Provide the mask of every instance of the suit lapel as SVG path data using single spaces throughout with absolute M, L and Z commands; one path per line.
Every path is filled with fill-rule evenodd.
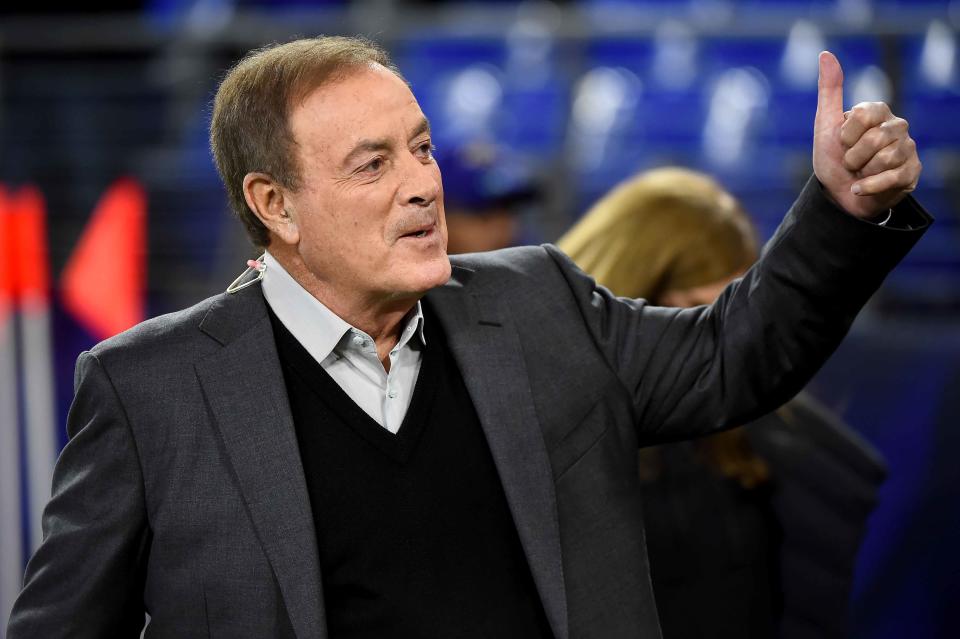
M 326 637 L 316 534 L 292 417 L 271 327 L 259 286 L 253 286 L 228 297 L 204 319 L 201 328 L 224 345 L 221 350 L 198 363 L 196 369 L 213 416 L 215 429 L 221 438 L 258 537 L 272 566 L 294 629 L 299 637 Z
M 502 309 L 496 295 L 470 291 L 464 284 L 471 273 L 455 267 L 454 278 L 448 284 L 432 291 L 426 297 L 441 322 L 486 436 L 528 562 L 549 622 L 557 639 L 566 639 L 568 635 L 567 614 L 555 491 L 550 464 L 536 414 L 519 338 L 511 316 Z

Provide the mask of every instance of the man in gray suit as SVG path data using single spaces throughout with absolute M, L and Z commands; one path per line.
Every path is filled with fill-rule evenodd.
M 708 308 L 666 309 L 612 297 L 549 245 L 447 259 L 441 176 L 432 156 L 429 126 L 409 89 L 382 51 L 358 39 L 320 38 L 266 48 L 243 59 L 223 81 L 216 99 L 210 139 L 231 203 L 267 257 L 229 291 L 189 309 L 146 322 L 80 356 L 68 428 L 70 439 L 57 465 L 52 499 L 44 515 L 44 542 L 31 560 L 9 624 L 10 638 L 138 636 L 148 614 L 147 637 L 658 637 L 659 631 L 647 570 L 636 464 L 638 446 L 711 432 L 767 412 L 793 395 L 839 343 L 857 312 L 930 221 L 910 197 L 921 167 L 905 124 L 880 103 L 842 110 L 842 74 L 835 57 L 822 53 L 820 98 L 814 136 L 814 174 L 758 264 Z

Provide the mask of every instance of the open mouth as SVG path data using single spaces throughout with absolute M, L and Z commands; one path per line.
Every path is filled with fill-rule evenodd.
M 430 235 L 433 229 L 432 223 L 430 226 L 416 230 L 412 231 L 401 236 L 401 238 L 405 238 L 420 239 L 424 238 Z

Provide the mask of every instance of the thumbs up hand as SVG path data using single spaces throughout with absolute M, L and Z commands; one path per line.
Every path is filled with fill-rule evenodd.
M 908 135 L 908 125 L 905 119 L 894 116 L 887 105 L 881 102 L 861 102 L 845 113 L 843 109 L 843 72 L 835 55 L 825 51 L 819 56 L 818 104 L 814 128 L 813 166 L 816 176 L 836 203 L 849 213 L 859 218 L 871 218 L 885 213 L 916 187 L 922 167 L 917 153 L 915 141 Z

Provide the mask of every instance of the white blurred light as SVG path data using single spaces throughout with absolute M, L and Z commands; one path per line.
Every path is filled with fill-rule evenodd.
M 938 87 L 948 87 L 953 79 L 957 49 L 955 32 L 944 22 L 940 20 L 933 20 L 927 30 L 921 56 L 921 72 L 928 83 Z
M 827 47 L 821 30 L 814 24 L 806 20 L 799 20 L 791 27 L 781 62 L 781 75 L 786 82 L 795 88 L 808 88 L 816 85 L 819 67 L 818 59 L 819 53 Z
M 717 26 L 725 24 L 731 21 L 735 13 L 734 3 L 729 0 L 689 0 L 688 13 L 693 21 L 701 25 Z
M 770 91 L 766 80 L 760 72 L 752 68 L 734 68 L 724 72 L 715 83 L 711 97 L 708 115 L 704 128 L 703 137 L 704 154 L 709 160 L 718 165 L 725 166 L 735 165 L 742 159 L 746 148 L 746 141 L 752 125 L 768 104 Z
M 231 21 L 235 12 L 234 2 L 227 0 L 197 0 L 190 8 L 186 16 L 186 29 L 193 35 L 199 37 L 208 37 L 220 31 Z
M 564 19 L 564 13 L 556 2 L 549 0 L 523 0 L 516 5 L 516 15 L 518 20 L 534 20 L 544 25 L 553 32 L 560 27 Z
M 693 31 L 686 23 L 675 20 L 666 20 L 657 27 L 654 37 L 655 50 L 653 66 L 653 75 L 658 85 L 665 88 L 674 90 L 686 88 L 693 83 L 696 73 L 697 40 Z
M 591 171 L 597 169 L 602 163 L 611 138 L 625 117 L 634 113 L 642 92 L 642 84 L 634 74 L 622 68 L 598 67 L 586 73 L 577 84 L 572 111 L 571 147 L 572 151 L 571 158 L 579 171 Z
M 544 22 L 533 18 L 522 18 L 513 23 L 508 32 L 506 40 L 508 52 L 507 72 L 514 84 L 531 87 L 539 86 L 548 80 L 554 41 L 552 32 Z
M 599 67 L 588 72 L 578 83 L 573 108 L 573 122 L 578 129 L 598 135 L 605 135 L 614 127 L 620 114 L 633 108 L 637 103 L 641 89 L 640 81 L 630 72 L 621 68 Z
M 868 25 L 873 16 L 873 8 L 871 0 L 837 0 L 836 9 L 836 15 L 839 20 L 847 25 L 857 27 L 864 27 Z
M 445 103 L 445 113 L 454 131 L 466 133 L 486 130 L 501 104 L 503 92 L 500 82 L 491 70 L 484 65 L 474 65 L 463 70 L 456 74 L 450 84 Z
M 850 99 L 847 103 L 852 105 L 862 102 L 880 101 L 889 103 L 892 99 L 892 84 L 887 74 L 877 66 L 871 65 L 856 73 L 849 83 L 849 91 Z

